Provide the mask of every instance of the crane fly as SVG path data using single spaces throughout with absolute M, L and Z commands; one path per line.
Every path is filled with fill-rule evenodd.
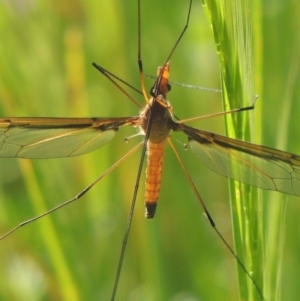
M 277 191 L 293 195 L 300 196 L 300 157 L 296 155 L 271 148 L 242 141 L 194 128 L 174 119 L 171 111 L 171 107 L 166 98 L 170 88 L 168 81 L 169 75 L 170 61 L 163 66 L 158 68 L 158 79 L 155 85 L 155 91 L 138 117 L 109 118 L 0 118 L 1 141 L 0 148 L 0 157 L 11 158 L 49 158 L 78 156 L 92 151 L 102 146 L 110 141 L 121 126 L 129 125 L 135 127 L 139 127 L 148 137 L 146 141 L 148 162 L 146 173 L 145 206 L 147 218 L 153 218 L 155 214 L 160 187 L 162 172 L 162 166 L 165 144 L 170 143 L 172 149 L 176 152 L 169 136 L 171 132 L 183 132 L 187 137 L 189 147 L 200 160 L 210 169 L 226 177 L 260 188 Z M 199 200 L 212 226 L 216 227 L 199 194 Z M 82 196 L 87 190 L 79 195 L 76 199 Z M 100 66 L 94 65 L 101 70 Z
M 162 167 L 165 145 L 169 143 L 174 151 L 178 155 L 171 139 L 171 133 L 181 132 L 186 135 L 188 147 L 204 165 L 220 175 L 251 185 L 264 189 L 282 192 L 288 194 L 300 196 L 300 157 L 296 155 L 271 148 L 234 139 L 185 125 L 191 120 L 177 120 L 173 115 L 173 110 L 167 99 L 167 95 L 170 90 L 169 79 L 170 63 L 169 58 L 163 66 L 158 68 L 157 79 L 154 84 L 149 97 L 145 92 L 142 84 L 142 88 L 146 104 L 138 116 L 112 118 L 39 118 L 22 117 L 0 118 L 0 157 L 7 158 L 26 158 L 30 159 L 59 158 L 78 156 L 91 152 L 103 146 L 113 139 L 120 127 L 129 126 L 140 129 L 141 134 L 145 136 L 145 143 L 148 159 L 146 175 L 145 204 L 146 218 L 154 218 L 158 199 L 162 174 Z M 196 194 L 212 226 L 216 227 L 199 194 Z M 104 74 L 109 74 L 100 65 L 93 65 Z M 235 113 L 251 109 L 251 108 L 233 110 L 227 113 Z M 78 195 L 74 200 L 82 196 L 88 189 Z M 178 157 L 180 163 L 186 173 L 182 160 Z
M 191 127 L 173 118 L 171 107 L 166 98 L 170 87 L 168 82 L 170 62 L 167 62 L 163 68 L 159 66 L 158 71 L 159 80 L 157 95 L 149 99 L 147 104 L 138 117 L 102 118 L 0 118 L 0 157 L 7 158 L 18 158 L 37 159 L 70 157 L 82 155 L 93 151 L 109 142 L 115 135 L 121 126 L 129 125 L 141 129 L 146 134 L 149 120 L 152 121 L 147 142 L 148 166 L 146 173 L 146 189 L 145 196 L 146 218 L 154 218 L 160 188 L 164 150 L 167 140 L 171 143 L 169 137 L 171 131 L 186 133 L 189 147 L 196 156 L 209 168 L 215 172 L 224 176 L 259 188 L 281 192 L 292 195 L 300 196 L 300 157 L 297 155 L 231 138 Z M 153 112 L 153 116 L 150 120 L 150 112 Z

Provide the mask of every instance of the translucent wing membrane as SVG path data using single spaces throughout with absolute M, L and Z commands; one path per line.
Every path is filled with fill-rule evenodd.
M 216 134 L 200 130 L 183 125 L 182 130 L 189 136 L 189 147 L 202 162 L 209 168 L 215 172 L 229 178 L 251 185 L 265 189 L 283 192 L 288 194 L 300 196 L 300 156 L 274 149 L 230 138 Z
M 49 158 L 68 157 L 82 155 L 101 147 L 112 139 L 120 126 L 127 124 L 134 125 L 135 117 L 126 117 L 122 118 L 4 118 L 0 119 L 0 157 L 13 158 Z

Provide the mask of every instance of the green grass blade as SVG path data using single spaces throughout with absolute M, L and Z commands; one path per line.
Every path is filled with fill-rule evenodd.
M 249 14 L 249 5 L 247 1 L 233 1 L 220 2 L 207 1 L 204 4 L 209 19 L 212 25 L 220 66 L 221 81 L 223 94 L 224 110 L 248 106 L 253 102 L 255 98 L 253 85 L 254 85 L 252 52 L 252 37 L 251 20 Z M 263 236 L 261 218 L 261 207 L 256 189 L 230 180 L 231 211 L 235 249 L 238 256 L 252 276 L 260 290 L 263 291 Z M 227 115 L 225 119 L 227 135 L 231 137 L 247 141 L 253 141 L 253 125 L 248 113 Z M 261 300 L 261 297 L 256 288 L 238 264 L 238 274 L 240 293 L 241 300 Z

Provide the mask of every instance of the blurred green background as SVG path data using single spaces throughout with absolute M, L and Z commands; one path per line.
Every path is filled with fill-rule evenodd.
M 94 61 L 139 88 L 137 60 L 137 1 L 126 2 L 117 0 L 87 1 L 15 1 L 0 2 L 0 116 L 105 117 L 132 116 L 138 114 L 138 109 L 90 65 Z M 135 154 L 103 180 L 82 199 L 44 219 L 27 226 L 0 242 L 0 300 L 109 300 L 112 288 L 139 161 L 139 154 Z M 172 152 L 167 148 L 160 199 L 156 218 L 150 221 L 144 218 L 143 189 L 144 185 L 142 180 L 135 213 L 116 300 L 238 300 L 235 261 L 209 226 Z M 259 96 L 255 113 L 256 128 L 262 135 L 262 144 L 300 154 L 298 122 L 300 109 L 299 98 L 299 21 L 300 5 L 295 0 L 254 2 L 250 10 L 253 17 L 256 92 Z M 74 196 L 136 144 L 141 138 L 134 138 L 126 145 L 123 138 L 136 133 L 135 129 L 125 128 L 120 130 L 116 138 L 100 150 L 84 156 L 69 159 L 32 160 L 0 159 L 0 229 L 3 234 L 20 222 L 37 215 Z M 190 25 L 172 58 L 171 80 L 207 87 L 220 88 L 217 56 L 210 28 L 203 13 L 200 1 L 194 1 Z M 185 23 L 189 1 L 174 0 L 171 5 L 166 1 L 142 1 L 142 55 L 145 73 L 155 75 L 157 66 L 163 64 Z M 266 191 L 262 196 L 265 205 L 266 259 L 272 254 L 272 248 L 268 247 L 268 239 L 272 234 L 272 203 L 281 204 L 288 199 L 281 229 L 284 233 L 282 270 L 281 274 L 282 300 L 298 300 L 300 293 L 298 287 L 300 272 L 298 265 L 300 252 L 299 239 L 300 199 Z M 183 150 L 184 137 L 179 135 L 177 146 L 221 233 L 232 244 L 227 180 L 211 172 L 201 165 L 191 152 Z M 174 112 L 180 119 L 222 111 L 221 94 L 189 89 L 173 85 L 169 98 L 174 108 Z M 224 134 L 222 117 L 192 125 Z M 153 80 L 146 80 L 149 89 Z M 142 97 L 132 94 L 142 103 Z

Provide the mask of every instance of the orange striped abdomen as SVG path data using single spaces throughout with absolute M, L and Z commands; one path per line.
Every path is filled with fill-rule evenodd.
M 160 189 L 162 174 L 162 166 L 165 148 L 166 140 L 161 141 L 163 142 L 157 143 L 153 143 L 148 140 L 147 148 L 148 156 L 146 174 L 145 202 L 145 210 L 146 208 L 145 216 L 148 218 L 153 218 L 155 214 Z

